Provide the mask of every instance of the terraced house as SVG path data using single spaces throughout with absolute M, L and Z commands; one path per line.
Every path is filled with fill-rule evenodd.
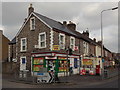
M 17 68 L 20 70 L 29 70 L 32 74 L 33 70 L 36 74 L 44 69 L 45 69 L 49 72 L 51 72 L 55 71 L 55 73 L 59 76 L 63 76 L 64 72 L 68 70 L 68 72 L 70 67 L 71 67 L 73 71 L 73 74 L 78 74 L 80 70 L 80 67 L 85 66 L 87 62 L 90 62 L 86 65 L 91 66 L 91 68 L 95 68 L 95 67 L 100 64 L 98 63 L 100 59 L 95 61 L 94 60 L 89 58 L 94 58 L 96 55 L 97 47 L 101 47 L 100 46 L 97 42 L 96 44 L 96 39 L 93 40 L 89 38 L 89 33 L 88 31 L 84 31 L 82 34 L 77 31 L 76 28 L 76 24 L 70 21 L 69 22 L 65 21 L 62 23 L 49 18 L 38 13 L 34 12 L 34 9 L 31 4 L 28 10 L 28 16 L 14 39 L 12 41 L 10 44 L 12 46 L 16 48 L 11 49 L 17 53 L 12 54 L 14 58 L 13 57 L 14 61 L 16 58 L 17 62 Z M 98 57 L 99 57 L 101 52 L 97 52 Z M 89 60 L 89 61 L 85 61 L 87 60 Z M 93 63 L 93 62 L 94 62 L 94 66 Z

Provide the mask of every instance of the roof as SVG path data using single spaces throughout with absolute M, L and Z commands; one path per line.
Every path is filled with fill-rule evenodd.
M 76 34 L 74 33 L 66 27 L 61 23 L 57 21 L 54 20 L 42 15 L 35 12 L 33 13 L 36 15 L 41 19 L 47 24 L 51 27 L 62 31 L 73 35 L 76 36 Z
M 12 40 L 12 42 L 11 40 L 9 44 L 16 44 L 16 38 L 15 36 Z
M 90 39 L 91 38 L 86 37 L 79 32 L 75 31 L 72 31 L 70 30 L 65 26 L 63 24 L 59 22 L 49 18 L 38 13 L 34 12 L 35 16 L 36 15 L 41 19 L 47 24 L 51 27 L 59 30 L 63 32 L 65 32 L 69 34 L 73 35 L 77 37 L 85 40 L 89 42 L 90 42 L 94 41 Z M 93 42 L 94 44 L 96 43 L 94 42 Z

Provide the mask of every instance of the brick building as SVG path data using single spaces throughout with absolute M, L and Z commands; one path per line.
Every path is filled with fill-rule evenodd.
M 91 62 L 87 65 L 96 68 L 96 65 L 101 64 L 102 64 L 102 62 L 99 57 L 101 56 L 101 45 L 96 42 L 96 39 L 93 40 L 89 38 L 89 33 L 88 31 L 84 31 L 82 34 L 77 31 L 76 28 L 76 24 L 70 21 L 69 22 L 65 21 L 62 22 L 62 23 L 49 18 L 38 13 L 34 12 L 34 9 L 31 4 L 28 10 L 28 15 L 19 31 L 15 37 L 9 44 L 10 51 L 9 54 L 9 60 L 16 61 L 16 68 L 18 68 L 18 70 L 28 70 L 32 73 L 34 70 L 36 73 L 36 74 L 44 68 L 45 70 L 46 68 L 48 72 L 55 71 L 58 76 L 62 76 L 64 73 L 64 71 L 67 71 L 69 67 L 72 67 L 73 73 L 75 74 L 79 73 L 81 67 L 85 64 L 90 61 Z M 70 54 L 71 50 L 73 52 Z

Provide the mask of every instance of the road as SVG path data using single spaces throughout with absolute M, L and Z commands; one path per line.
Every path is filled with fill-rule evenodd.
M 67 83 L 59 83 L 45 84 L 34 84 L 30 83 L 32 84 L 24 83 L 16 82 L 12 82 L 6 79 L 3 80 L 3 88 L 118 88 L 118 77 L 115 77 L 110 79 L 104 80 L 99 81 L 101 80 L 91 81 L 83 80 L 85 81 L 81 80 L 80 80 L 75 79 L 78 80 L 73 82 Z

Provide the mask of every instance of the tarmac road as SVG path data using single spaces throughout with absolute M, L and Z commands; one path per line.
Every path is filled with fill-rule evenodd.
M 16 82 L 12 82 L 6 79 L 3 80 L 3 88 L 118 88 L 118 77 L 110 78 L 112 79 L 102 80 L 92 80 L 92 79 L 90 80 L 91 77 L 90 76 L 86 77 L 79 77 L 82 78 L 81 80 L 77 80 L 77 79 L 72 82 L 68 83 L 59 83 L 45 84 L 34 84 L 30 83 L 32 84 L 24 83 Z M 96 79 L 95 75 L 93 78 L 95 77 Z M 80 76 L 76 76 L 78 77 Z

